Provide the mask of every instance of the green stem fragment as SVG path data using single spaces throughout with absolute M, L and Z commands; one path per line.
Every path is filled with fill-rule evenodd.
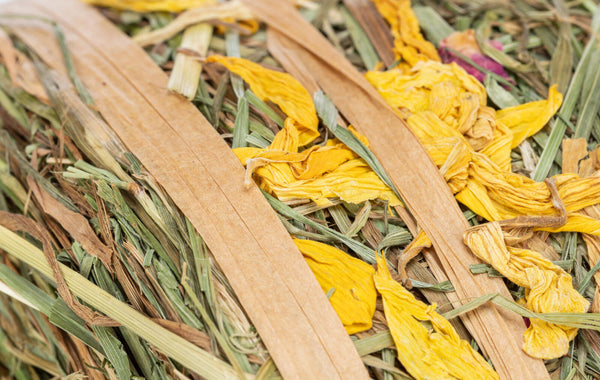
M 69 289 L 79 298 L 86 303 L 119 322 L 141 338 L 146 340 L 160 351 L 207 379 L 239 379 L 238 374 L 231 366 L 183 338 L 167 330 L 95 285 L 73 270 L 61 264 L 59 264 Z M 52 270 L 43 253 L 36 247 L 18 235 L 0 226 L 0 248 L 37 270 L 48 278 L 53 278 Z

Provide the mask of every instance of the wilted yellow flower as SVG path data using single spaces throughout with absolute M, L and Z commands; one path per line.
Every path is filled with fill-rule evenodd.
M 550 191 L 545 183 L 535 181 L 522 175 L 502 170 L 486 155 L 474 151 L 463 136 L 438 118 L 431 111 L 418 113 L 408 118 L 407 122 L 419 138 L 435 161 L 458 200 L 474 212 L 490 221 L 509 219 L 524 215 L 552 215 L 556 212 L 553 205 Z M 561 174 L 553 177 L 562 201 L 568 213 L 567 223 L 561 227 L 544 229 L 551 231 L 573 231 L 597 234 L 600 230 L 600 221 L 578 214 L 578 211 L 588 206 L 600 203 L 600 177 L 596 176 L 585 178 L 572 174 Z
M 394 51 L 396 58 L 406 61 L 399 66 L 409 67 L 414 65 L 420 61 L 434 60 L 439 61 L 440 59 L 436 49 L 430 42 L 425 40 L 420 32 L 418 21 L 411 8 L 410 4 L 410 0 L 372 0 L 378 10 L 390 25 L 392 33 L 394 37 Z
M 328 198 L 338 198 L 351 203 L 360 203 L 366 200 L 377 199 L 387 200 L 392 207 L 402 204 L 392 190 L 384 184 L 381 180 L 371 169 L 368 164 L 337 139 L 331 139 L 323 146 L 315 146 L 298 153 L 298 133 L 294 125 L 286 121 L 284 128 L 276 136 L 272 144 L 265 149 L 255 148 L 235 148 L 234 152 L 247 169 L 247 175 L 253 174 L 258 186 L 282 200 L 297 199 L 310 199 L 320 205 L 326 205 L 331 203 Z
M 571 276 L 562 269 L 543 257 L 537 252 L 521 248 L 507 247 L 504 234 L 498 221 L 484 224 L 467 229 L 464 238 L 465 243 L 477 257 L 488 263 L 508 279 L 518 285 L 525 288 L 525 295 L 522 303 L 528 309 L 538 313 L 558 312 L 585 313 L 589 307 L 589 302 L 573 288 Z M 569 341 L 575 337 L 578 329 L 548 323 L 540 320 L 532 319 L 531 324 L 524 335 L 525 340 L 523 350 L 533 357 L 544 359 L 558 358 L 567 354 L 569 346 Z
M 179 12 L 187 9 L 199 7 L 215 3 L 215 0 L 81 0 L 87 3 L 95 5 L 125 10 L 131 10 L 139 12 L 153 12 L 158 11 L 175 12 Z
M 504 171 L 510 171 L 510 149 L 541 129 L 554 114 L 561 104 L 563 98 L 554 85 L 549 92 L 549 99 L 525 104 L 497 112 L 490 107 L 486 106 L 487 100 L 485 89 L 480 82 L 455 63 L 445 64 L 433 61 L 419 63 L 406 73 L 396 69 L 385 72 L 372 71 L 365 74 L 366 79 L 374 86 L 390 106 L 396 109 L 401 118 L 407 119 L 412 115 L 427 111 L 433 112 L 441 121 L 459 132 L 467 139 L 473 150 L 487 156 Z
M 496 122 L 495 111 L 486 105 L 487 97 L 485 90 L 482 84 L 457 64 L 444 64 L 433 61 L 419 63 L 404 75 L 398 70 L 392 70 L 385 72 L 368 72 L 365 76 L 370 83 L 376 88 L 389 105 L 397 109 L 400 116 L 407 120 L 411 115 L 426 111 L 433 112 L 441 121 L 461 133 L 467 140 L 473 149 L 488 155 L 496 162 L 506 168 L 510 168 L 510 143 L 512 137 L 505 126 Z
M 319 124 L 312 98 L 306 89 L 294 78 L 289 74 L 267 69 L 251 61 L 241 58 L 218 56 L 207 57 L 207 62 L 217 62 L 223 65 L 229 70 L 241 76 L 249 85 L 251 90 L 263 101 L 271 101 L 280 107 L 283 112 L 290 118 L 294 120 L 295 125 L 299 132 L 298 141 L 300 147 L 309 143 L 319 136 L 317 129 Z
M 391 277 L 383 257 L 377 257 L 378 269 L 374 277 L 377 290 L 382 296 L 385 314 L 392 337 L 396 346 L 399 360 L 410 374 L 417 379 L 499 379 L 498 375 L 484 359 L 476 352 L 472 348 L 469 343 L 460 338 L 450 323 L 435 311 L 436 305 L 427 305 L 415 299 L 413 295 Z
M 375 271 L 371 266 L 330 245 L 314 241 L 298 239 L 294 239 L 295 244 L 303 255 L 324 292 L 333 292 L 329 300 L 349 334 L 353 334 L 370 329 L 372 325 L 372 320 L 375 310 L 377 294 L 373 279 Z
M 331 204 L 329 198 L 338 198 L 351 203 L 360 203 L 367 200 L 378 199 L 388 200 L 390 207 L 402 204 L 394 193 L 372 170 L 368 164 L 337 139 L 330 139 L 324 146 L 316 145 L 299 152 L 300 148 L 318 137 L 318 119 L 311 97 L 298 81 L 288 74 L 266 69 L 259 65 L 244 59 L 218 56 L 208 57 L 209 62 L 219 62 L 248 82 L 253 92 L 264 101 L 269 100 L 277 104 L 288 117 L 285 121 L 284 127 L 275 137 L 271 145 L 266 148 L 235 148 L 234 152 L 247 169 L 247 183 L 253 175 L 259 187 L 282 200 L 299 199 L 310 199 L 320 205 Z M 368 143 L 365 138 L 352 129 L 353 133 L 362 141 Z

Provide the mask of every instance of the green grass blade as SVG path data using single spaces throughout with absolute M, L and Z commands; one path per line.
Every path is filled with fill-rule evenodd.
M 361 26 L 354 18 L 345 6 L 341 6 L 340 9 L 342 15 L 346 26 L 356 49 L 362 60 L 368 70 L 373 70 L 381 60 L 378 55 L 370 40 Z
M 124 350 L 121 342 L 116 336 L 111 328 L 96 326 L 91 326 L 99 341 L 103 347 L 106 354 L 106 357 L 113 367 L 119 380 L 129 380 L 132 375 L 129 365 L 129 362 L 127 354 Z
M 281 202 L 269 194 L 263 191 L 263 194 L 272 207 L 278 212 L 283 215 L 311 227 L 324 235 L 334 239 L 339 242 L 344 244 L 365 261 L 369 263 L 375 263 L 375 255 L 373 250 L 360 243 L 355 240 L 349 238 L 343 234 L 337 231 L 324 226 L 298 213 L 290 207 Z
M 249 129 L 249 111 L 248 102 L 246 98 L 242 95 L 238 100 L 238 112 L 235 119 L 232 144 L 232 148 L 247 147 L 247 140 Z
M 145 339 L 158 350 L 204 377 L 208 379 L 238 379 L 237 374 L 230 365 L 179 336 L 170 332 L 92 283 L 76 272 L 65 266 L 60 264 L 66 282 L 73 294 L 94 308 L 119 322 L 141 338 Z M 43 253 L 36 247 L 18 235 L 0 226 L 0 248 L 16 258 L 26 263 L 48 278 L 52 278 L 52 270 L 47 262 Z
M 454 30 L 432 7 L 426 6 L 413 6 L 413 11 L 419 22 L 421 29 L 425 32 L 427 39 L 438 47 L 440 42 L 454 32 Z
M 586 47 L 573 76 L 557 118 L 553 126 L 547 143 L 539 159 L 536 169 L 532 178 L 536 181 L 542 181 L 547 177 L 553 162 L 558 152 L 561 143 L 567 128 L 567 122 L 575 110 L 586 75 L 587 70 L 597 70 L 597 67 L 589 67 L 590 57 L 598 48 L 598 42 L 595 38 L 591 38 Z M 598 34 L 600 25 L 600 8 L 594 14 L 592 25 L 592 30 Z

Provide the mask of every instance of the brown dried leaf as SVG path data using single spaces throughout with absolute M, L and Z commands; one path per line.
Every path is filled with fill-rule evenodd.
M 75 241 L 78 241 L 85 250 L 92 255 L 98 257 L 109 270 L 112 268 L 111 260 L 112 256 L 111 250 L 103 243 L 100 240 L 94 232 L 85 217 L 78 213 L 72 211 L 54 198 L 40 186 L 29 176 L 27 180 L 29 187 L 39 204 L 42 211 L 51 216 L 68 232 Z

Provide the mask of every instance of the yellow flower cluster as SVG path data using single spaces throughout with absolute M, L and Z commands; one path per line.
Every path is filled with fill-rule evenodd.
M 337 139 L 329 139 L 324 146 L 314 145 L 300 152 L 300 148 L 310 143 L 319 136 L 317 115 L 311 97 L 298 81 L 288 74 L 266 69 L 252 62 L 239 58 L 214 56 L 208 58 L 207 62 L 218 62 L 243 78 L 258 97 L 265 101 L 271 101 L 280 107 L 287 116 L 284 127 L 275 137 L 271 145 L 266 148 L 235 148 L 234 152 L 247 169 L 248 176 L 253 175 L 259 187 L 283 200 L 298 199 L 310 199 L 321 206 L 331 204 L 329 198 L 338 198 L 351 203 L 358 203 L 372 199 L 385 199 L 392 206 L 400 205 L 400 201 L 391 189 L 385 185 L 371 169 L 368 164 Z M 363 136 L 358 137 L 364 141 Z
M 444 64 L 435 61 L 419 62 L 407 74 L 397 69 L 381 72 L 373 71 L 366 74 L 367 80 L 375 87 L 390 106 L 396 109 L 399 115 L 407 120 L 413 115 L 430 111 L 443 123 L 457 131 L 465 137 L 473 150 L 487 156 L 503 171 L 510 171 L 510 150 L 543 127 L 561 104 L 562 97 L 554 87 L 550 90 L 549 100 L 529 103 L 501 111 L 497 114 L 491 107 L 486 106 L 487 96 L 482 84 L 456 64 Z M 430 125 L 439 121 L 431 118 Z M 436 138 L 434 134 L 428 138 Z

